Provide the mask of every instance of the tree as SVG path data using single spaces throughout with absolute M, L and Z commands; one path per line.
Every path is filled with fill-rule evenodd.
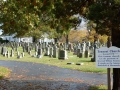
M 106 35 L 100 35 L 98 36 L 99 38 L 100 43 L 104 45 L 106 43 L 107 43 L 108 36 Z
M 101 30 L 100 28 L 97 31 L 102 34 L 105 33 L 109 35 L 111 35 L 111 31 L 112 33 L 112 45 L 115 46 L 120 47 L 120 38 L 119 40 L 120 36 L 119 34 L 120 32 L 120 27 L 119 29 L 120 25 L 120 1 L 118 0 L 98 0 L 89 7 L 89 12 L 87 14 L 87 18 L 91 20 L 96 22 L 97 19 L 98 23 L 97 21 L 98 27 L 100 26 L 101 27 L 102 26 Z M 113 90 L 119 90 L 120 88 L 120 68 L 113 68 Z M 99 9 L 97 12 L 98 7 Z
M 95 27 L 96 32 L 102 34 L 100 35 L 107 33 L 105 34 L 111 35 L 111 30 L 112 32 L 112 45 L 119 47 L 120 47 L 120 34 L 119 36 L 120 30 L 120 1 L 118 0 L 19 0 L 7 0 L 6 2 L 2 2 L 1 6 L 0 7 L 0 22 L 2 25 L 0 28 L 3 29 L 5 34 L 11 34 L 16 33 L 16 36 L 20 36 L 35 30 L 39 28 L 39 30 L 41 25 L 40 22 L 41 17 L 42 19 L 47 25 L 50 24 L 53 29 L 56 30 L 57 33 L 68 33 L 72 25 L 72 27 L 76 27 L 80 21 L 79 19 L 73 18 L 71 19 L 72 16 L 76 14 L 80 14 L 83 17 L 93 21 L 96 25 L 96 29 Z M 113 69 L 114 82 L 113 83 L 113 90 L 117 90 L 120 89 L 120 69 Z
M 71 30 L 69 34 L 69 38 L 70 42 L 81 42 L 86 39 L 86 38 L 88 34 L 87 30 Z M 76 36 L 77 36 L 77 37 L 76 38 Z

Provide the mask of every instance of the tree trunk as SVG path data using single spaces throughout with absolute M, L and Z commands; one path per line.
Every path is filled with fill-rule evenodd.
M 54 38 L 55 45 L 58 41 L 58 38 Z
M 113 68 L 113 89 L 111 90 L 120 90 L 120 68 Z M 112 46 L 116 46 L 116 47 L 120 48 L 120 32 L 119 28 L 115 28 L 115 26 L 112 30 Z
M 66 44 L 68 45 L 69 42 L 68 35 L 66 35 Z
M 37 39 L 34 35 L 33 37 L 33 43 L 36 43 L 37 41 Z
M 120 68 L 113 68 L 113 90 L 120 90 Z

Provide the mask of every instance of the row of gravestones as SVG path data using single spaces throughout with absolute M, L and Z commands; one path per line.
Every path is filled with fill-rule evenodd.
M 90 44 L 83 43 L 81 44 L 79 43 L 75 45 L 74 44 L 73 49 L 74 53 L 73 54 L 78 56 L 76 57 L 83 58 L 86 57 L 84 58 L 92 57 L 94 52 L 94 49 L 91 48 Z
M 57 56 L 57 51 L 58 53 L 58 59 L 67 59 L 67 51 L 65 50 L 59 50 L 58 51 L 57 46 L 51 47 L 50 46 L 46 47 L 46 48 L 45 52 L 46 51 L 44 55 L 44 56 L 48 56 L 56 58 Z M 20 58 L 24 57 L 24 55 L 25 57 L 24 52 L 26 48 L 26 52 L 30 53 L 29 54 L 35 57 L 42 58 L 43 52 L 43 48 L 37 48 L 39 47 L 35 48 L 35 54 L 33 55 L 31 53 L 31 49 L 28 45 L 27 47 L 21 47 L 23 48 L 23 52 L 20 54 L 17 48 L 17 57 Z M 13 57 L 14 55 L 14 49 L 12 48 L 10 52 L 6 49 L 8 48 L 4 46 L 0 48 L 1 54 L 6 57 L 6 56 L 9 57 Z
M 20 42 L 22 43 L 10 42 L 10 44 L 6 44 L 7 47 L 12 47 L 13 52 L 14 50 L 18 51 L 18 47 L 22 46 L 21 47 L 23 48 L 23 52 L 28 52 L 31 56 L 31 52 L 34 48 L 35 50 L 35 55 L 33 56 L 36 56 L 40 58 L 41 58 L 44 51 L 46 51 L 44 56 L 56 57 L 57 53 L 57 49 L 55 48 L 59 47 L 58 56 L 59 59 L 63 58 L 61 59 L 67 59 L 67 51 L 63 49 L 66 49 L 66 45 L 64 44 L 62 44 L 58 46 L 59 45 L 55 46 L 54 44 L 47 45 L 46 43 L 36 43 L 38 44 L 34 43 L 24 43 Z M 77 55 L 77 57 L 82 57 L 80 58 L 85 57 L 87 57 L 85 58 L 89 57 L 90 51 L 89 53 L 90 49 L 89 51 L 90 45 L 85 43 L 84 41 L 82 44 L 79 43 L 75 45 L 74 46 L 70 45 L 71 49 L 75 52 L 73 53 Z M 24 56 L 23 54 L 22 56 Z

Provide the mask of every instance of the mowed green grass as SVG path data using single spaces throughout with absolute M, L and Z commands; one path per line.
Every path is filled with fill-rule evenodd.
M 31 62 L 44 64 L 53 65 L 63 68 L 67 68 L 81 71 L 85 72 L 98 73 L 107 73 L 107 69 L 105 68 L 96 68 L 96 64 L 95 62 L 91 62 L 91 58 L 80 58 L 76 56 L 78 55 L 73 55 L 73 52 L 69 52 L 67 53 L 68 55 L 68 59 L 66 60 L 61 60 L 60 58 L 60 60 L 57 58 L 50 57 L 48 56 L 44 56 L 44 52 L 43 55 L 43 57 L 41 58 L 33 57 L 26 52 L 25 53 L 25 57 L 18 59 L 17 57 L 17 53 L 18 52 L 14 51 L 14 57 L 8 57 L 10 58 L 6 57 L 2 56 L 4 55 L 0 55 L 0 60 L 7 60 L 16 61 Z M 90 87 L 90 90 L 107 90 L 107 87 L 102 85 L 98 86 L 94 86 Z M 79 62 L 84 63 L 84 65 L 77 65 L 75 64 Z M 22 49 L 21 47 L 18 49 L 19 53 L 22 53 Z M 66 63 L 70 62 L 75 63 L 70 65 L 69 65 Z M 36 54 L 35 53 L 35 52 L 36 51 L 32 50 L 32 55 Z M 11 48 L 8 48 L 8 49 L 10 53 Z M 5 72 L 10 72 L 8 71 L 7 71 Z

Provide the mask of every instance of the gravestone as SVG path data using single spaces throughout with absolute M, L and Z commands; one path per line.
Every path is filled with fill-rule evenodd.
M 94 44 L 94 54 L 92 59 L 91 57 L 91 61 L 93 62 L 97 61 L 95 59 L 97 58 L 95 57 L 96 55 L 97 44 L 97 40 Z
M 49 56 L 52 57 L 53 57 L 53 47 L 50 48 L 50 52 Z
M 42 49 L 40 49 L 42 48 L 38 49 L 38 53 L 37 56 L 38 58 L 42 58 Z
M 26 52 L 28 52 L 29 54 L 30 48 L 29 46 L 28 46 L 26 46 Z
M 37 53 L 36 51 L 34 56 L 37 56 L 38 55 L 38 51 Z
M 65 59 L 63 60 L 68 59 L 67 52 L 66 50 L 59 50 L 58 55 L 58 59 Z
M 20 54 L 18 50 L 17 52 L 17 56 L 21 55 Z
M 27 53 L 30 55 L 32 55 L 31 50 Z
M 84 53 L 82 52 L 80 52 L 78 57 L 80 58 L 84 58 Z
M 45 56 L 49 56 L 50 54 L 50 47 L 48 47 L 50 46 L 46 47 L 46 51 L 44 55 Z
M 35 52 L 38 52 L 38 45 L 36 43 L 35 48 Z
M 19 58 L 19 59 L 23 57 L 20 55 L 16 57 Z
M 77 51 L 77 57 L 79 57 L 81 51 L 82 50 L 78 48 Z
M 54 45 L 53 50 L 53 58 L 56 58 L 57 56 L 57 45 Z
M 77 46 L 73 46 L 73 51 L 74 51 L 73 55 L 77 55 Z
M 69 62 L 66 64 L 70 65 L 75 63 L 74 62 Z
M 78 62 L 77 61 L 76 65 L 84 65 L 84 63 Z
M 87 49 L 84 53 L 84 57 L 87 58 L 89 57 L 89 51 Z
M 2 50 L 2 49 L 1 45 L 0 48 L 0 54 Z
M 10 56 L 13 57 L 14 55 L 14 51 L 12 49 L 11 52 Z
M 25 46 L 22 46 L 23 50 L 24 53 L 25 51 Z
M 43 41 L 42 46 L 42 50 L 44 53 L 45 49 L 45 43 Z
M 25 56 L 24 52 L 22 52 L 21 55 L 23 58 Z
M 6 47 L 2 47 L 2 54 L 4 57 L 5 55 L 6 57 L 7 49 Z
M 7 58 L 11 57 L 10 56 L 9 51 L 7 51 Z

